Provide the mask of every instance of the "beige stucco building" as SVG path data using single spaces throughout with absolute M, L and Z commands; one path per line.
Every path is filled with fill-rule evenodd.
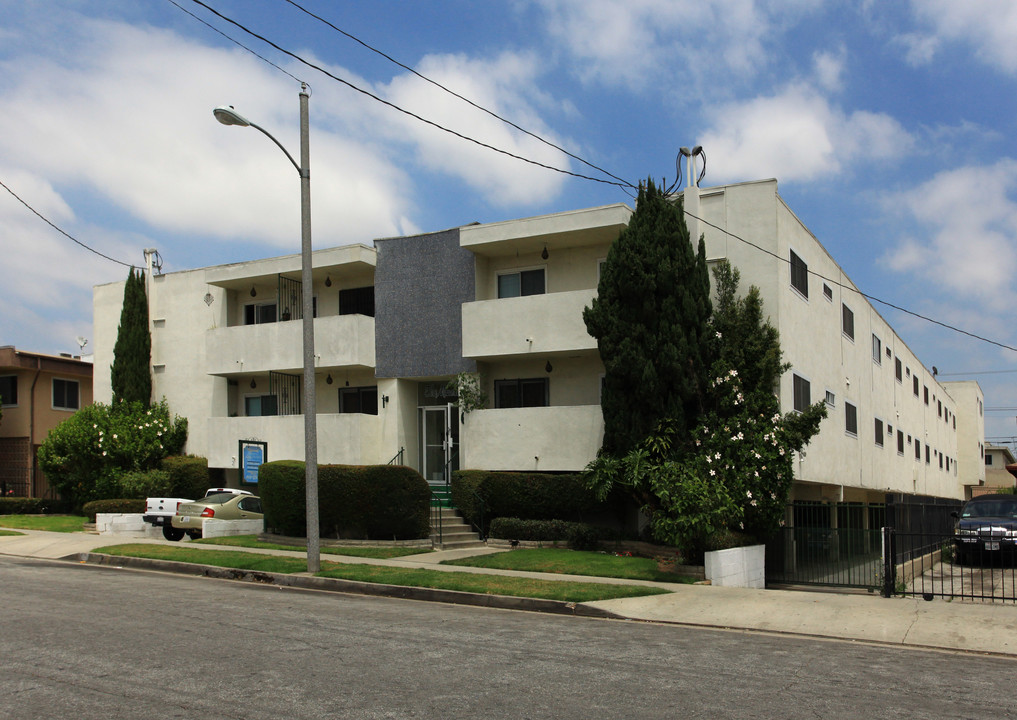
M 319 461 L 323 463 L 385 463 L 393 460 L 416 467 L 432 482 L 456 467 L 549 471 L 579 471 L 595 456 L 604 430 L 599 403 L 603 368 L 594 339 L 587 334 L 581 312 L 595 296 L 601 262 L 631 215 L 631 208 L 619 204 L 530 218 L 466 226 L 417 236 L 379 239 L 370 247 L 359 245 L 320 250 L 314 254 L 315 342 Z M 710 261 L 728 260 L 741 271 L 742 289 L 757 285 L 792 368 L 781 380 L 782 409 L 826 399 L 830 412 L 817 437 L 797 460 L 795 497 L 805 500 L 881 502 L 887 492 L 964 498 L 966 486 L 984 485 L 982 394 L 976 383 L 939 383 L 780 197 L 774 180 L 686 191 L 687 220 L 693 235 L 704 234 Z M 151 276 L 149 282 L 154 394 L 190 420 L 189 452 L 203 455 L 239 482 L 241 442 L 265 442 L 269 460 L 303 457 L 301 333 L 299 319 L 299 255 Z M 95 362 L 100 368 L 110 365 L 124 284 L 95 287 Z M 489 405 L 465 414 L 458 412 L 447 383 L 462 372 L 478 374 Z M 109 377 L 95 378 L 96 399 L 109 399 Z

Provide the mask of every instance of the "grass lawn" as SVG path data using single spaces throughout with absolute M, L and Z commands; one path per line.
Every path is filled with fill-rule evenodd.
M 631 557 L 621 557 L 606 553 L 577 551 L 555 548 L 540 548 L 536 549 L 519 549 L 495 554 L 463 558 L 459 560 L 444 561 L 442 564 L 487 568 L 603 577 L 675 583 L 693 583 L 696 579 L 659 570 L 657 561 L 649 558 Z
M 323 547 L 319 548 L 321 554 L 331 554 L 374 559 L 387 559 L 431 552 L 431 548 L 389 547 Z M 259 541 L 253 534 L 244 536 L 236 536 L 209 538 L 193 541 L 198 544 L 217 545 L 277 550 L 284 550 L 306 552 L 306 545 L 297 546 Z
M 323 561 L 319 576 L 395 585 L 558 600 L 570 602 L 581 602 L 666 593 L 660 588 L 608 584 L 542 580 L 409 568 L 351 564 Z M 218 551 L 188 547 L 142 544 L 124 544 L 96 549 L 94 552 L 112 555 L 198 563 L 224 567 L 282 573 L 306 572 L 305 559 L 222 550 Z
M 0 515 L 0 527 L 61 532 L 81 532 L 87 518 L 83 516 L 65 515 Z
M 18 531 L 4 530 L 0 529 L 0 536 L 13 536 L 24 535 L 24 533 L 16 532 Z

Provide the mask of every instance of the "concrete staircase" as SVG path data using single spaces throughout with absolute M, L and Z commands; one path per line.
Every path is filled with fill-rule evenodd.
M 432 514 L 432 528 L 431 537 L 435 547 L 444 550 L 480 547 L 485 547 L 486 543 L 481 540 L 478 533 L 472 530 L 471 526 L 465 522 L 457 510 L 447 507 L 441 507 L 440 511 L 436 509 Z M 441 525 L 441 533 L 439 538 L 438 527 L 435 526 L 439 521 Z M 440 512 L 440 517 L 435 516 Z

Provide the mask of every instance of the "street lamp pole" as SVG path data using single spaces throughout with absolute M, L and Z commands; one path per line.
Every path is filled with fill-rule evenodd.
M 309 141 L 309 88 L 302 82 L 300 96 L 300 161 L 299 165 L 281 143 L 267 131 L 239 114 L 231 107 L 218 107 L 212 113 L 221 124 L 253 127 L 269 137 L 284 153 L 297 170 L 301 181 L 301 260 L 304 394 L 303 398 L 305 449 L 306 520 L 307 532 L 307 570 L 312 573 L 320 571 L 320 536 L 318 506 L 318 477 L 316 411 L 316 389 L 313 322 L 313 279 L 310 202 Z

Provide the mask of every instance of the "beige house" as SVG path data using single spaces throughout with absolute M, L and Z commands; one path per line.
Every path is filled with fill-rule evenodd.
M 377 239 L 374 243 L 319 250 L 313 254 L 318 455 L 320 463 L 403 463 L 414 467 L 435 483 L 458 467 L 529 471 L 578 471 L 596 456 L 604 429 L 599 403 L 603 371 L 595 340 L 586 333 L 581 311 L 595 297 L 601 263 L 633 211 L 618 204 L 530 218 L 467 226 L 417 236 Z M 982 395 L 976 383 L 940 383 L 847 278 L 834 259 L 785 204 L 773 179 L 757 182 L 685 191 L 690 230 L 705 237 L 710 261 L 728 260 L 741 271 L 743 289 L 757 285 L 792 368 L 781 381 L 780 396 L 784 411 L 824 398 L 831 409 L 819 435 L 797 461 L 796 499 L 880 503 L 888 492 L 963 499 L 966 486 L 984 485 Z M 154 397 L 166 396 L 173 411 L 189 419 L 188 452 L 203 455 L 239 484 L 243 443 L 265 443 L 269 460 L 303 457 L 302 386 L 299 255 L 287 256 L 149 277 Z M 94 288 L 96 364 L 109 366 L 124 287 L 117 283 Z M 461 413 L 449 383 L 461 373 L 474 374 L 489 400 L 485 408 Z M 109 399 L 109 377 L 103 372 L 94 385 L 97 399 Z
M 55 356 L 21 351 L 11 346 L 0 347 L 0 402 L 3 408 L 0 423 L 0 492 L 21 497 L 50 497 L 51 491 L 37 464 L 36 451 L 51 430 L 84 406 L 92 403 L 93 364 L 69 355 Z
M 985 469 L 985 486 L 975 489 L 974 495 L 997 492 L 999 491 L 1012 492 L 1017 484 L 1017 478 L 1007 469 L 1009 465 L 1017 470 L 1017 461 L 1009 447 L 986 444 L 985 449 L 984 461 Z

